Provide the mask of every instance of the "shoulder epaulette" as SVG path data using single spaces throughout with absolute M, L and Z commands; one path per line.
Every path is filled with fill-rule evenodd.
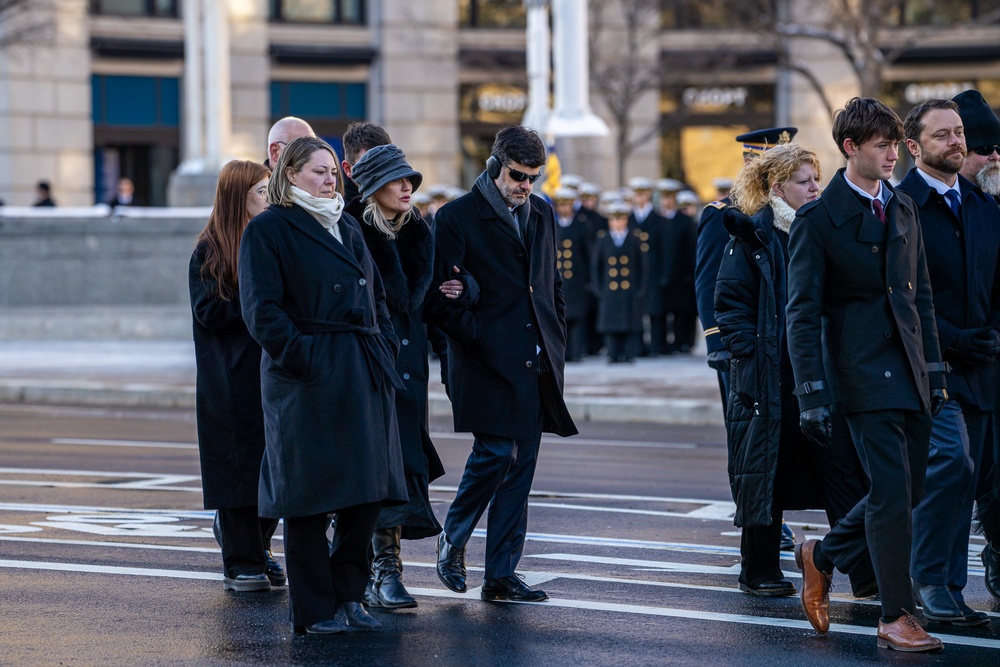
M 707 208 L 724 209 L 728 205 L 723 201 L 714 201 L 707 204 L 706 207 Z

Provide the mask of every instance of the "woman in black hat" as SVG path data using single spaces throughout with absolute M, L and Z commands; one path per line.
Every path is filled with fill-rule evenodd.
M 422 182 L 422 175 L 408 164 L 402 151 L 392 143 L 371 148 L 354 164 L 352 178 L 359 189 L 359 199 L 354 209 L 361 220 L 365 241 L 385 285 L 386 301 L 395 331 L 400 340 L 400 350 L 396 360 L 396 372 L 402 379 L 407 391 L 396 393 L 395 402 L 409 501 L 406 505 L 382 508 L 372 540 L 373 559 L 373 577 L 366 599 L 370 607 L 392 609 L 417 607 L 417 602 L 402 584 L 401 539 L 419 539 L 440 534 L 441 527 L 430 505 L 428 483 L 445 473 L 429 435 L 427 422 L 428 338 L 422 315 L 424 298 L 431 285 L 433 266 L 433 236 L 429 224 L 411 207 L 411 198 Z M 467 274 L 440 285 L 439 290 L 459 304 L 466 303 L 476 290 L 465 288 Z

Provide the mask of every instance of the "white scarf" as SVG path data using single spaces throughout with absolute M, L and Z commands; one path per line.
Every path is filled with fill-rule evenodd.
M 293 185 L 291 189 L 291 197 L 293 202 L 305 209 L 326 229 L 339 241 L 343 243 L 339 225 L 339 220 L 344 208 L 344 201 L 341 195 L 335 191 L 333 198 L 318 198 Z
M 787 234 L 788 233 L 796 215 L 796 210 L 790 207 L 787 202 L 772 192 L 769 197 L 770 204 L 773 211 L 773 226 Z

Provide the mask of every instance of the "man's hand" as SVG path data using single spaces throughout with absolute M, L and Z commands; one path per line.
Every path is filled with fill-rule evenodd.
M 803 433 L 810 439 L 822 446 L 827 446 L 830 442 L 832 438 L 832 425 L 830 411 L 828 406 L 819 406 L 817 407 L 804 410 L 800 413 L 800 427 Z
M 729 372 L 731 355 L 728 350 L 723 349 L 708 354 L 707 361 L 708 365 L 713 369 L 719 372 Z
M 948 399 L 948 395 L 946 389 L 931 389 L 930 394 L 930 411 L 932 417 L 936 417 L 940 413 Z
M 951 349 L 960 361 L 976 365 L 985 365 L 991 362 L 997 353 L 996 340 L 993 335 L 994 331 L 991 327 L 985 326 L 974 329 L 964 329 L 960 331 L 958 337 L 952 344 Z

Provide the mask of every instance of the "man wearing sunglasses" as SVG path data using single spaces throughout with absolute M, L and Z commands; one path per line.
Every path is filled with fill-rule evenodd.
M 527 586 L 515 573 L 526 535 L 528 499 L 543 431 L 565 436 L 578 433 L 562 398 L 566 337 L 565 306 L 556 259 L 556 230 L 551 205 L 530 193 L 546 159 L 544 145 L 535 131 L 514 125 L 498 132 L 485 171 L 480 174 L 471 192 L 443 206 L 436 214 L 434 285 L 450 279 L 453 266 L 462 266 L 475 276 L 481 289 L 478 302 L 463 307 L 432 289 L 425 307 L 432 322 L 448 335 L 449 378 L 455 431 L 474 433 L 473 448 L 438 542 L 437 572 L 442 582 L 454 592 L 466 591 L 465 549 L 478 522 L 488 506 L 485 573 L 481 594 L 483 600 L 543 601 L 547 593 Z
M 1000 120 L 978 90 L 967 90 L 953 98 L 956 103 L 965 128 L 968 153 L 960 174 L 976 184 L 996 201 L 1000 202 Z M 981 467 L 982 472 L 977 480 L 976 517 L 987 543 L 980 555 L 984 568 L 984 580 L 987 590 L 1000 601 L 1000 461 L 997 429 L 1000 416 L 1000 393 L 994 389 L 991 435 L 986 438 Z M 994 374 L 999 362 L 994 362 Z M 995 389 L 996 379 L 992 382 Z

